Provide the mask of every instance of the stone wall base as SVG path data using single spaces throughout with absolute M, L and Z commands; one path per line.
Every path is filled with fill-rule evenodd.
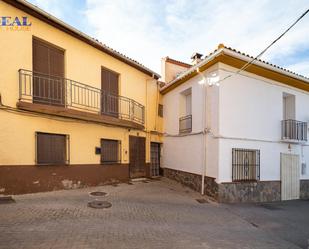
M 229 183 L 216 183 L 215 179 L 210 177 L 205 177 L 205 186 L 204 193 L 209 196 L 215 198 L 219 202 L 231 203 L 236 202 L 262 202 L 281 201 L 281 185 L 280 181 L 269 181 Z M 199 192 L 201 191 L 201 175 L 191 173 L 172 169 L 168 168 L 164 168 L 164 176 L 171 179 L 175 180 L 190 188 Z M 309 185 L 303 184 L 304 189 L 309 187 Z
M 168 178 L 172 179 L 184 185 L 189 187 L 194 190 L 201 193 L 202 179 L 201 175 L 191 173 L 172 169 L 167 168 L 163 168 L 163 175 Z M 216 199 L 218 199 L 218 184 L 216 183 L 214 178 L 209 177 L 205 177 L 204 193 L 207 195 Z
M 243 182 L 227 183 L 223 183 L 219 184 L 219 197 L 218 201 L 221 202 L 233 203 L 236 202 L 264 202 L 281 201 L 281 181 L 259 181 L 257 182 Z

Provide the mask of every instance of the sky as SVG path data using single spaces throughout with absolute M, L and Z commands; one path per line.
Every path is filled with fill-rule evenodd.
M 112 48 L 136 60 L 160 74 L 161 66 L 161 58 L 167 56 L 171 58 L 189 63 L 191 55 L 196 52 L 206 55 L 215 50 L 220 43 L 254 56 L 258 54 L 283 32 L 303 13 L 309 8 L 309 0 L 175 0 L 31 0 L 27 0 L 30 2 L 85 33 L 97 39 Z M 262 59 L 300 74 L 309 77 L 309 13 L 289 32 L 263 55 Z

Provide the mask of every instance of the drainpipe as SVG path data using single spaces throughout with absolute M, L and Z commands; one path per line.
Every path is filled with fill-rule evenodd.
M 196 70 L 199 75 L 201 75 L 202 79 L 201 83 L 199 84 L 202 84 L 204 92 L 203 101 L 203 105 L 202 124 L 203 144 L 203 154 L 202 173 L 202 179 L 201 190 L 201 194 L 204 195 L 205 179 L 206 166 L 207 154 L 207 144 L 206 119 L 207 109 L 206 111 L 207 99 L 207 82 L 205 77 L 200 71 L 198 67 Z

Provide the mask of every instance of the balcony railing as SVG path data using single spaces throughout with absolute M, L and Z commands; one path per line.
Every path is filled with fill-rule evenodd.
M 192 130 L 192 115 L 185 115 L 187 116 L 180 117 L 179 120 L 179 133 L 190 133 Z
M 109 93 L 102 90 L 73 80 L 55 76 L 51 76 L 40 73 L 33 72 L 28 70 L 20 69 L 19 72 L 19 99 L 23 101 L 31 102 L 40 104 L 44 104 L 82 110 L 112 116 L 117 118 L 137 122 L 135 123 L 144 124 L 145 109 L 143 105 L 129 98 Z
M 282 140 L 290 140 L 303 141 L 307 141 L 307 122 L 303 122 L 290 119 L 286 120 L 282 120 L 281 122 L 282 132 Z

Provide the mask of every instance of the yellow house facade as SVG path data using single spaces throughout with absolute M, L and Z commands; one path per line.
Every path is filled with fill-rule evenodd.
M 160 147 L 163 124 L 162 115 L 158 112 L 161 101 L 158 82 L 159 75 L 135 61 L 117 52 L 69 26 L 32 5 L 22 1 L 7 1 L 0 1 L 0 12 L 3 16 L 0 37 L 1 56 L 0 61 L 0 92 L 1 96 L 0 115 L 0 188 L 2 193 L 21 193 L 95 185 L 117 180 L 125 180 L 135 177 L 156 175 L 158 165 L 151 165 L 151 160 L 160 161 Z

